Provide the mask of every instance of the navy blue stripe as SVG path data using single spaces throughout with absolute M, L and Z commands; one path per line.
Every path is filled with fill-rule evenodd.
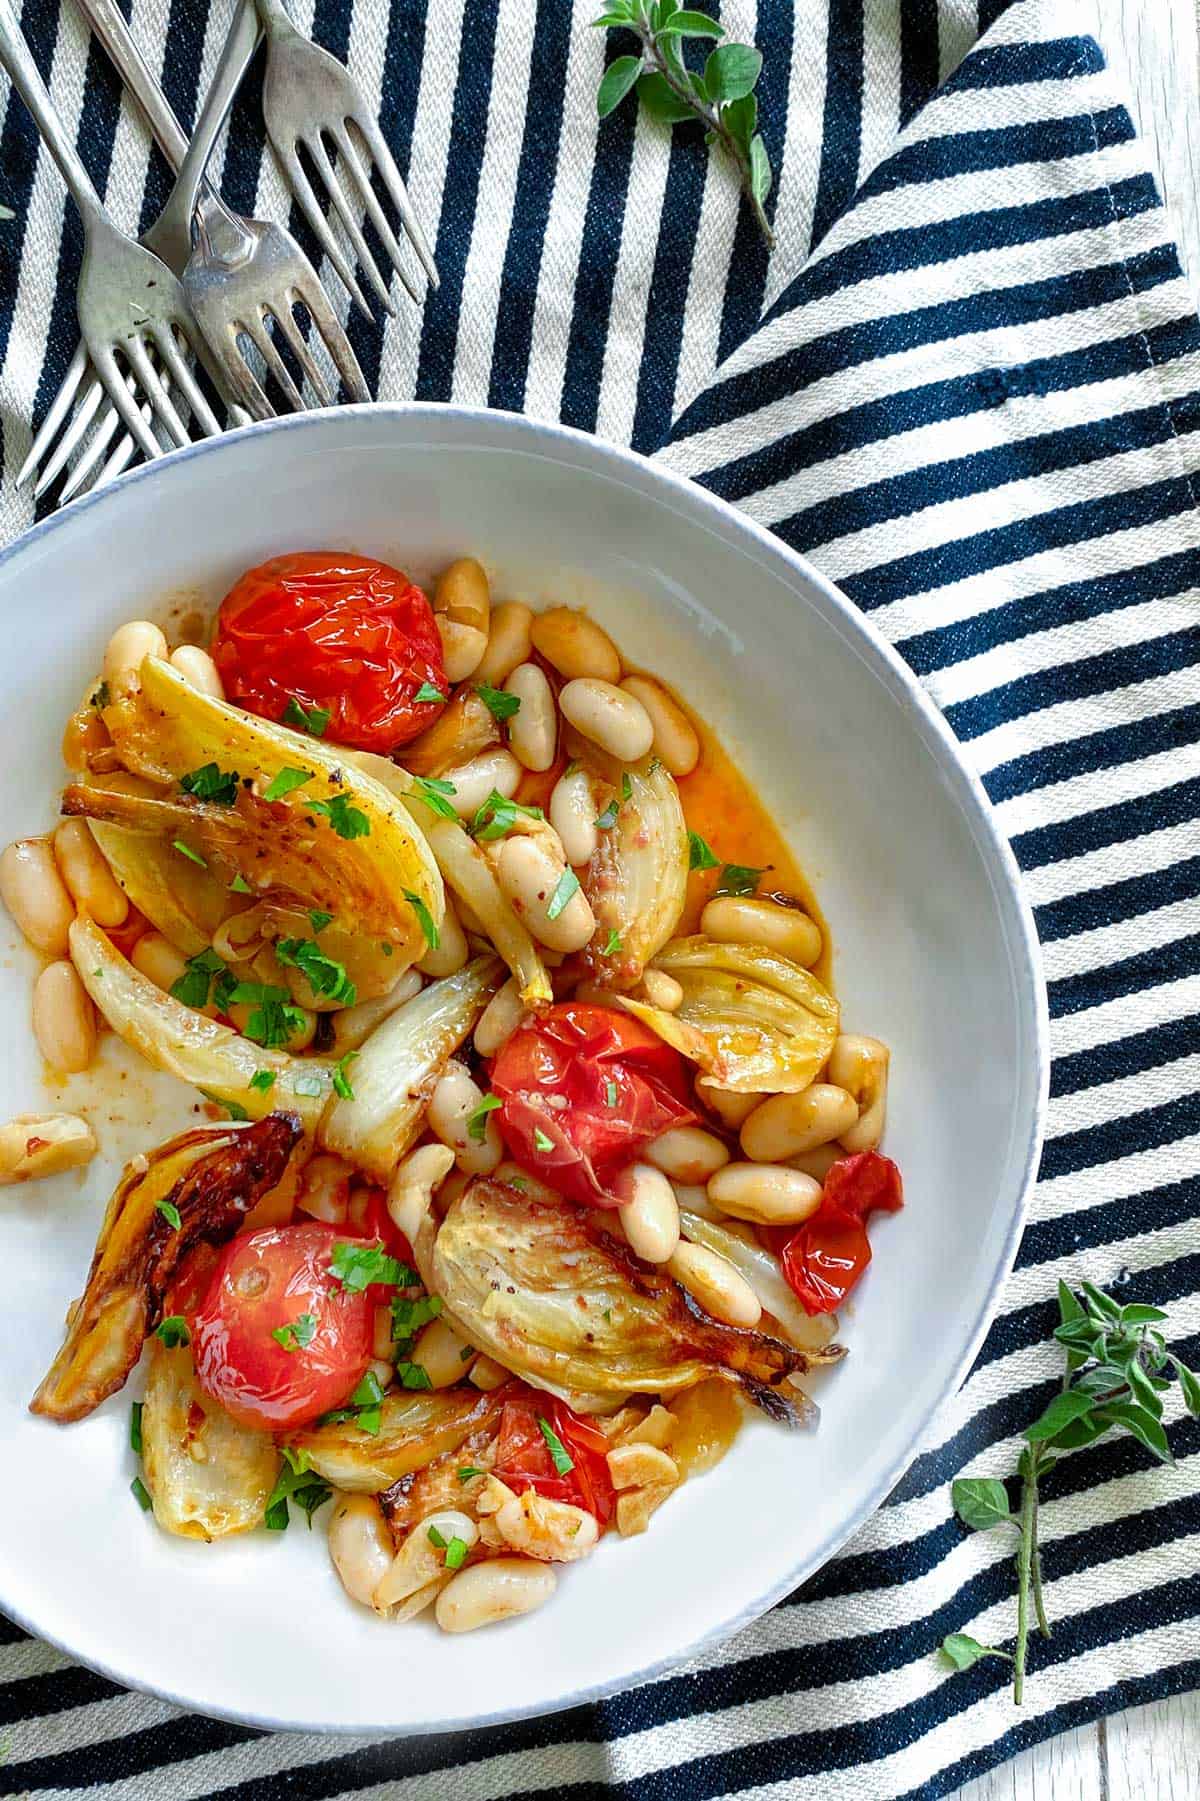
M 1193 898 L 1200 893 L 1200 856 L 1179 861 L 1165 870 L 1153 870 L 1035 908 L 1035 920 L 1041 942 L 1047 943 L 1113 924 Z
M 978 28 L 981 36 L 997 21 L 1013 0 L 978 0 Z
M 848 205 L 857 186 L 861 144 L 864 38 L 863 0 L 830 0 L 827 35 L 826 83 L 821 138 L 821 152 L 809 247 L 817 244 Z
M 1175 1140 L 1200 1132 L 1200 1093 L 1188 1093 L 1167 1102 L 1109 1122 L 1062 1135 L 1048 1141 L 1044 1149 L 1040 1177 L 1047 1180 L 1073 1174 L 1171 1143 Z
M 772 170 L 777 179 L 784 153 L 795 18 L 794 0 L 758 0 L 755 40 L 765 57 L 756 90 L 759 133 L 763 138 Z M 730 263 L 736 278 L 726 281 L 721 301 L 721 317 L 717 353 L 718 362 L 723 361 L 750 335 L 762 311 L 770 253 L 747 204 L 739 205 Z M 764 208 L 769 218 L 774 219 L 776 189 L 774 182 Z
M 1051 981 L 1047 987 L 1050 1015 L 1057 1019 L 1171 982 L 1200 974 L 1200 931 L 1153 947 L 1100 969 Z
M 513 210 L 505 254 L 488 395 L 488 406 L 517 411 L 523 408 L 543 249 L 558 159 L 572 21 L 571 11 L 552 0 L 538 0 L 533 35 L 534 44 Z
M 904 127 L 937 88 L 939 74 L 939 0 L 910 0 L 900 13 L 901 78 L 900 87 L 900 124 Z
M 1059 1098 L 1162 1067 L 1193 1054 L 1200 1039 L 1200 1019 L 1193 1014 L 1180 1019 L 1171 1020 L 1130 1035 L 1055 1059 L 1051 1071 L 1051 1097 Z M 1181 1082 L 1189 1079 L 1181 1075 Z
M 669 435 L 682 343 L 682 330 L 705 184 L 706 156 L 702 127 L 690 124 L 676 127 L 671 131 L 668 167 L 647 304 L 642 352 L 637 375 L 635 412 L 631 436 L 632 447 L 645 453 L 658 448 Z
M 1079 1256 L 1082 1233 L 1089 1249 L 1119 1243 L 1178 1226 L 1188 1226 L 1200 1209 L 1200 1177 L 1189 1178 L 1050 1219 L 1031 1222 L 1022 1240 L 1022 1257 L 1029 1267 Z M 1178 1295 L 1169 1295 L 1161 1288 L 1162 1267 L 1150 1270 L 1120 1291 L 1122 1300 L 1144 1300 L 1156 1305 L 1189 1293 L 1191 1278 L 1186 1276 Z M 1133 1292 L 1138 1280 L 1144 1292 Z M 1055 1322 L 1051 1321 L 1042 1336 L 1046 1336 Z M 990 1352 L 993 1337 L 989 1333 L 988 1347 Z
M 206 11 L 191 0 L 170 0 L 166 40 L 171 49 L 161 60 L 159 85 L 186 133 L 189 137 L 196 113 L 207 21 Z M 152 151 L 142 198 L 139 233 L 147 229 L 165 205 L 174 178 L 165 158 L 155 145 Z M 115 73 L 109 66 L 105 73 L 119 86 Z M 134 108 L 134 112 L 141 126 L 140 113 Z
M 1030 870 L 1119 843 L 1131 843 L 1142 834 L 1168 829 L 1200 815 L 1200 778 L 1180 782 L 1014 836 L 1011 845 L 1023 869 Z M 1200 659 L 1200 632 L 1188 634 L 1198 659 Z
M 1019 757 L 998 766 L 985 777 L 985 785 L 994 802 L 1088 773 L 1185 747 L 1200 738 L 1200 706 L 1179 708 L 1153 715 Z
M 864 183 L 855 200 L 855 206 L 882 193 L 960 175 L 1032 163 L 1057 161 L 1092 154 L 1099 148 L 1132 140 L 1135 134 L 1130 117 L 1123 107 L 1113 107 L 1095 115 L 1088 113 L 926 139 L 904 147 L 879 166 Z
M 959 90 L 1021 85 L 1032 82 L 1061 81 L 1101 72 L 1105 65 L 1096 42 L 1087 37 L 1072 37 L 1045 42 L 1025 42 L 992 46 L 982 45 L 966 58 L 948 85 Z

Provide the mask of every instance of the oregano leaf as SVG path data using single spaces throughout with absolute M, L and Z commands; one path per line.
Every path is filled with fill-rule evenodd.
M 597 93 L 597 108 L 600 119 L 607 117 L 631 91 L 637 82 L 642 66 L 640 57 L 631 55 L 617 58 L 606 70 Z

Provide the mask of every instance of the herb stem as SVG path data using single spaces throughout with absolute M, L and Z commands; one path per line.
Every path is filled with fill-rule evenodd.
M 700 100 L 690 87 L 680 81 L 661 51 L 654 30 L 643 20 L 639 20 L 633 27 L 641 38 L 648 65 L 660 74 L 679 102 L 689 108 L 723 148 L 737 168 L 740 184 L 761 234 L 769 250 L 773 249 L 776 241 L 772 226 L 754 189 L 749 156 L 723 122 L 718 109 Z
M 1040 1497 L 1037 1484 L 1037 1452 L 1035 1449 L 1034 1458 L 1031 1540 L 1031 1569 L 1033 1597 L 1038 1628 L 1042 1637 L 1048 1639 L 1052 1636 L 1044 1605 L 1041 1556 L 1039 1541 Z
M 1017 1607 L 1017 1628 L 1014 1661 L 1013 1699 L 1016 1706 L 1022 1703 L 1029 1625 L 1029 1606 L 1037 1500 L 1037 1473 L 1036 1454 L 1032 1446 L 1021 1457 L 1022 1488 L 1020 1518 L 1020 1537 L 1016 1562 L 1018 1582 Z

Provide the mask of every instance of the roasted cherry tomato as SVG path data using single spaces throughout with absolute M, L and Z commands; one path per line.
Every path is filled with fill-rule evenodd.
M 635 1159 L 644 1146 L 669 1128 L 691 1122 L 697 1116 L 687 1103 L 683 1064 L 679 1054 L 633 1017 L 600 1005 L 566 1001 L 514 1032 L 492 1062 L 491 1087 L 504 1103 L 497 1116 L 501 1134 L 514 1161 L 566 1197 L 587 1206 L 618 1206 L 611 1184 L 619 1171 Z
M 219 1247 L 202 1241 L 190 1251 L 178 1268 L 165 1300 L 163 1310 L 164 1316 L 181 1316 L 187 1320 L 190 1331 L 196 1313 L 203 1303 L 211 1286 L 221 1255 Z
M 903 1206 L 902 1181 L 896 1164 L 873 1150 L 834 1163 L 826 1178 L 820 1207 L 782 1246 L 781 1257 L 784 1276 L 809 1315 L 835 1312 L 861 1277 L 872 1257 L 864 1220 L 875 1210 L 894 1212 Z
M 318 709 L 330 715 L 323 735 L 340 744 L 387 755 L 416 736 L 438 717 L 442 703 L 414 699 L 425 683 L 442 694 L 447 693 L 440 638 L 427 597 L 399 571 L 379 561 L 340 552 L 304 552 L 278 557 L 246 572 L 221 603 L 212 650 L 229 699 L 264 718 L 299 725 L 293 700 L 306 712 Z
M 199 1385 L 240 1423 L 277 1432 L 305 1423 L 346 1401 L 364 1374 L 371 1357 L 374 1293 L 347 1291 L 330 1272 L 333 1249 L 348 1236 L 336 1227 L 312 1222 L 242 1234 L 228 1243 L 193 1320 L 192 1341 Z
M 531 1488 L 547 1499 L 568 1502 L 593 1513 L 602 1529 L 613 1515 L 614 1493 L 606 1459 L 610 1444 L 602 1430 L 592 1421 L 574 1412 L 566 1403 L 556 1397 L 535 1395 L 528 1391 L 506 1401 L 502 1410 L 493 1473 L 518 1494 Z M 538 1419 L 544 1420 L 559 1440 L 574 1466 L 570 1471 L 559 1472 Z

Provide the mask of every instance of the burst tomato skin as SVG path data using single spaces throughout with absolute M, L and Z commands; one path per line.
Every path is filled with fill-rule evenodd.
M 840 1160 L 830 1170 L 825 1181 L 822 1202 L 816 1212 L 778 1247 L 785 1277 L 810 1317 L 836 1311 L 859 1280 L 872 1259 L 865 1221 L 875 1211 L 897 1212 L 903 1205 L 902 1179 L 896 1163 L 872 1150 Z
M 442 703 L 414 701 L 423 683 L 447 693 L 440 638 L 427 597 L 401 572 L 377 560 L 340 552 L 297 552 L 275 558 L 244 573 L 220 604 L 212 652 L 230 700 L 263 718 L 280 722 L 293 696 L 306 709 L 323 708 L 331 715 L 324 735 L 333 742 L 386 755 L 418 735 L 438 717 Z
M 687 1102 L 682 1058 L 639 1021 L 610 1007 L 565 1001 L 515 1031 L 492 1061 L 490 1088 L 503 1100 L 497 1122 L 509 1153 L 519 1165 L 564 1196 L 586 1206 L 612 1207 L 620 1204 L 611 1186 L 618 1172 L 635 1159 L 646 1144 L 670 1128 L 692 1122 L 697 1116 Z
M 594 1422 L 578 1414 L 557 1397 L 535 1395 L 527 1390 L 505 1401 L 501 1416 L 493 1473 L 517 1494 L 531 1488 L 546 1499 L 568 1502 L 594 1514 L 602 1531 L 610 1520 L 615 1506 L 615 1495 L 606 1459 L 610 1445 L 604 1433 Z M 556 1469 L 548 1445 L 537 1421 L 545 1418 L 571 1458 L 575 1468 L 561 1475 Z
M 345 1402 L 363 1376 L 372 1356 L 373 1292 L 348 1293 L 330 1273 L 330 1260 L 335 1246 L 347 1238 L 345 1231 L 317 1222 L 264 1229 L 234 1238 L 225 1248 L 192 1319 L 193 1352 L 199 1385 L 242 1424 L 275 1432 L 294 1428 Z M 289 1350 L 272 1336 L 274 1330 L 292 1325 L 305 1314 L 316 1321 L 310 1342 Z

